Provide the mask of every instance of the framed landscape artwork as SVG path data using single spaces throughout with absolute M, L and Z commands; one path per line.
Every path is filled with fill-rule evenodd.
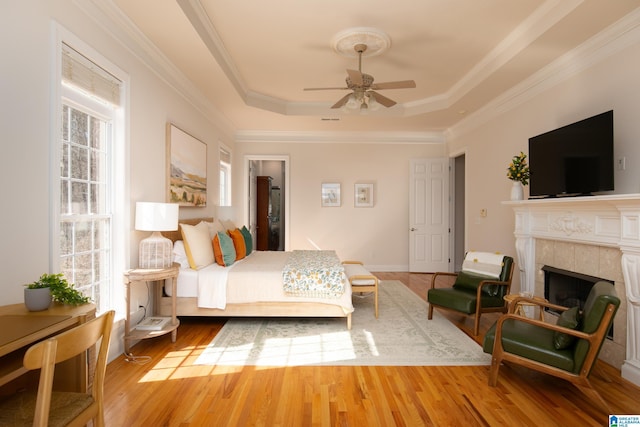
M 207 200 L 207 145 L 173 125 L 169 123 L 167 126 L 168 202 L 177 203 L 181 206 L 205 207 Z

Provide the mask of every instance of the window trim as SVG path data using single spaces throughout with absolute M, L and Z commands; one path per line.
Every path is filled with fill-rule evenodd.
M 121 82 L 120 108 L 116 110 L 116 114 L 108 114 L 114 116 L 113 131 L 115 143 L 111 153 L 112 166 L 108 172 L 112 180 L 110 201 L 112 214 L 112 231 L 118 229 L 118 233 L 111 232 L 111 281 L 108 301 L 97 309 L 111 308 L 116 310 L 119 318 L 124 318 L 124 292 L 119 280 L 130 258 L 130 203 L 129 116 L 129 75 L 59 24 L 53 22 L 50 52 L 51 74 L 51 117 L 49 135 L 50 178 L 49 201 L 50 222 L 49 231 L 49 272 L 60 272 L 59 234 L 60 230 L 60 179 L 59 175 L 61 130 L 63 98 L 67 99 L 71 104 L 79 104 L 69 92 L 74 92 L 64 88 L 62 82 L 62 44 L 66 43 L 83 54 L 118 78 Z M 104 111 L 97 104 L 93 112 L 104 117 Z M 87 110 L 86 104 L 83 100 L 80 108 Z
M 221 142 L 219 142 L 218 147 L 219 164 L 218 173 L 218 179 L 220 179 L 220 173 L 224 167 L 227 176 L 227 180 L 225 188 L 225 196 L 226 204 L 221 204 L 222 194 L 218 194 L 218 206 L 227 207 L 232 206 L 232 165 L 233 157 L 232 150 L 227 146 Z M 229 162 L 224 162 L 221 157 L 221 152 L 224 151 L 229 154 Z M 222 185 L 219 185 L 219 192 L 223 190 L 221 190 Z

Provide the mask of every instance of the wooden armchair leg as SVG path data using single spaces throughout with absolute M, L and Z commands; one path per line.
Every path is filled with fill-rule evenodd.
M 587 379 L 586 384 L 582 384 L 572 383 L 581 391 L 594 402 L 598 402 L 601 406 L 604 409 L 610 414 L 612 413 L 609 406 L 595 388 L 591 384 Z
M 429 304 L 428 313 L 428 320 L 432 320 L 433 314 L 433 306 L 430 302 Z
M 479 313 L 477 313 L 475 317 L 474 328 L 474 336 L 477 336 L 479 333 L 480 320 L 481 314 Z
M 496 386 L 501 362 L 498 358 L 494 357 L 492 357 L 492 361 L 489 374 L 489 386 L 494 387 Z
M 378 296 L 378 288 L 376 285 L 376 289 L 374 295 L 374 299 L 375 315 L 376 320 L 379 316 L 379 312 L 378 305 L 379 301 Z

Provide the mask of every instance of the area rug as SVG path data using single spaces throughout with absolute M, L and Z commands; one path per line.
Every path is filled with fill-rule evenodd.
M 373 295 L 362 297 L 354 295 L 353 301 L 355 310 L 352 317 L 352 330 L 347 330 L 345 318 L 233 318 L 228 321 L 195 362 L 200 365 L 263 366 L 291 366 L 314 365 L 349 366 L 441 366 L 464 365 L 490 365 L 490 355 L 483 353 L 481 347 L 435 310 L 432 321 L 427 319 L 427 303 L 400 282 L 392 280 L 381 282 L 379 292 L 379 319 L 374 317 Z

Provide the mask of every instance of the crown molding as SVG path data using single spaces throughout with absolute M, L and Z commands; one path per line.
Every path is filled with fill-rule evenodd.
M 464 96 L 498 69 L 518 54 L 533 41 L 577 7 L 584 0 L 548 0 L 531 15 L 448 91 L 445 93 L 403 104 L 399 104 L 392 108 L 379 111 L 377 115 L 405 117 L 417 115 L 448 108 Z M 325 114 L 330 104 L 291 102 L 257 92 L 250 92 L 237 69 L 208 16 L 200 0 L 177 0 L 183 11 L 196 30 L 203 42 L 219 64 L 241 98 L 249 106 L 285 115 L 308 115 Z
M 391 144 L 395 145 L 402 144 L 442 144 L 446 143 L 443 133 L 439 132 L 328 132 L 306 131 L 260 131 L 244 130 L 236 132 L 236 142 L 245 143 L 327 143 L 335 144 L 336 143 L 343 144 L 347 143 L 380 144 Z
M 187 18 L 191 23 L 205 45 L 232 84 L 237 93 L 246 101 L 248 97 L 248 89 L 241 76 L 230 55 L 224 46 L 224 44 L 208 16 L 200 0 L 176 0 L 178 4 L 185 14 Z
M 446 95 L 449 106 L 458 101 L 482 82 L 520 53 L 524 49 L 570 13 L 584 1 L 582 0 L 548 0 L 537 9 L 515 29 L 448 91 Z
M 619 52 L 630 46 L 640 43 L 640 8 L 629 14 L 583 43 L 575 49 L 567 53 L 490 102 L 477 111 L 444 132 L 448 140 L 466 134 L 494 118 L 532 99 L 536 96 L 565 81 L 581 72 Z
M 201 92 L 135 25 L 111 0 L 74 0 L 74 3 L 104 31 L 108 34 L 152 72 L 156 76 L 203 115 L 205 119 L 211 122 L 224 133 L 231 137 L 235 131 L 235 127 L 229 119 L 222 114 Z

